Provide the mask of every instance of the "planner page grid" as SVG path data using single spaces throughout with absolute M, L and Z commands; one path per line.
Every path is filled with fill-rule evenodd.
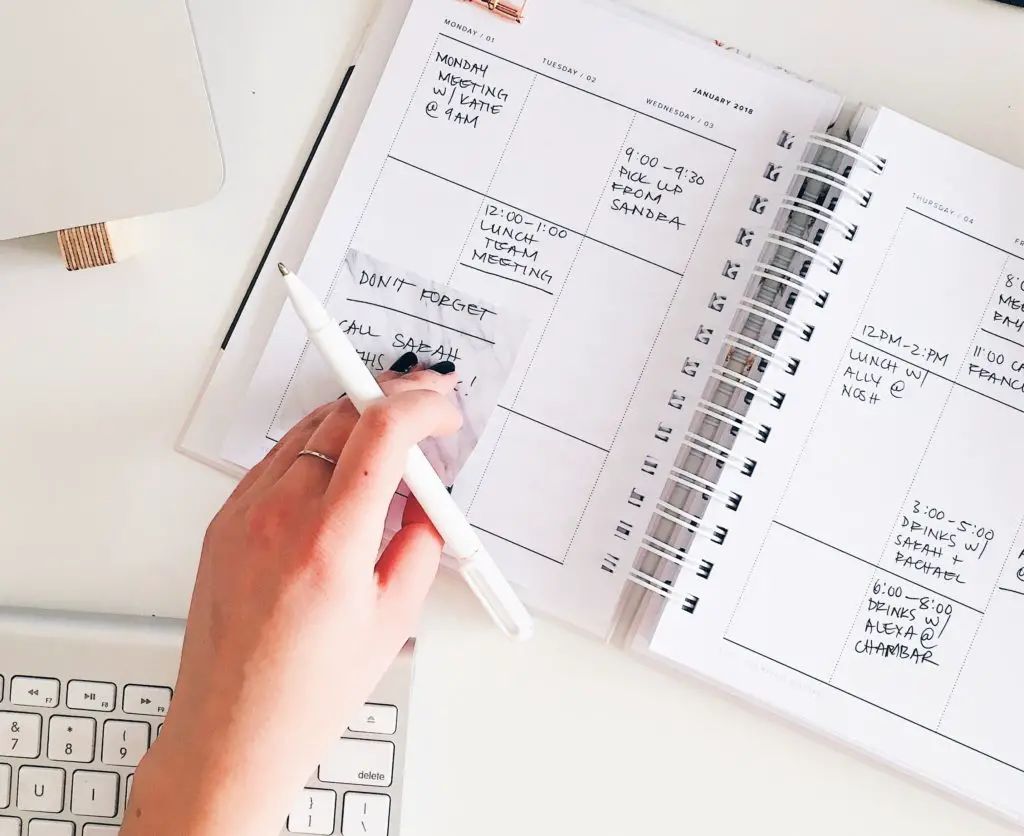
M 716 578 L 702 598 L 703 611 L 689 618 L 666 608 L 652 643 L 652 651 L 1021 821 L 1024 817 L 1024 731 L 1016 720 L 1024 676 L 1015 648 L 1024 628 L 1024 508 L 1019 485 L 1024 459 L 1024 217 L 1024 173 L 884 110 L 867 140 L 866 150 L 888 158 L 867 210 L 845 210 L 860 229 L 854 244 L 827 238 L 821 245 L 846 259 L 824 312 L 798 304 L 792 316 L 815 322 L 814 339 L 804 347 L 779 346 L 802 356 L 800 371 L 791 382 L 769 373 L 764 385 L 788 390 L 785 406 L 773 420 L 771 443 L 757 453 L 759 464 L 723 546 L 716 550 Z M 753 455 L 753 447 L 741 440 L 736 448 Z M 712 509 L 710 523 L 726 519 Z

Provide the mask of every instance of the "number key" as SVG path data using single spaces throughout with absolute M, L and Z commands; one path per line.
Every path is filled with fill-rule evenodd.
M 42 720 L 41 715 L 10 712 L 0 712 L 0 757 L 29 758 L 36 758 L 40 755 Z
M 94 759 L 95 749 L 96 721 L 91 718 L 54 716 L 50 718 L 48 740 L 48 758 L 53 761 L 88 763 Z
M 104 764 L 119 766 L 137 766 L 150 746 L 150 728 L 148 723 L 136 722 L 127 722 L 108 720 L 104 724 L 101 759 Z

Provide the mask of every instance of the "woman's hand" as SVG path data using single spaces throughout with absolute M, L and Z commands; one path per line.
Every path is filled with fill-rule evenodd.
M 442 541 L 413 500 L 409 500 L 403 527 L 378 558 L 387 511 L 401 480 L 408 449 L 428 437 L 451 434 L 460 427 L 460 414 L 447 395 L 455 388 L 457 376 L 419 370 L 408 375 L 386 374 L 379 380 L 388 397 L 359 416 L 347 397 L 317 410 L 295 427 L 242 481 L 208 528 L 192 601 L 176 691 L 163 730 L 135 777 L 122 836 L 193 836 L 224 833 L 277 834 L 302 787 L 395 658 L 412 632 L 439 563 Z M 318 451 L 338 464 L 299 453 L 304 449 Z

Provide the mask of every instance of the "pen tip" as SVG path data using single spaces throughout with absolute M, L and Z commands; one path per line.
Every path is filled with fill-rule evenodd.
M 289 275 L 290 271 L 282 262 L 277 265 L 282 276 L 286 276 Z

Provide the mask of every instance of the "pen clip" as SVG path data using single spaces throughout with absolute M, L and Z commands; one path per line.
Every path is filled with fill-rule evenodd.
M 474 557 L 457 561 L 458 571 L 490 616 L 508 636 L 519 641 L 526 641 L 533 636 L 533 620 L 489 555 L 485 553 L 477 553 Z

